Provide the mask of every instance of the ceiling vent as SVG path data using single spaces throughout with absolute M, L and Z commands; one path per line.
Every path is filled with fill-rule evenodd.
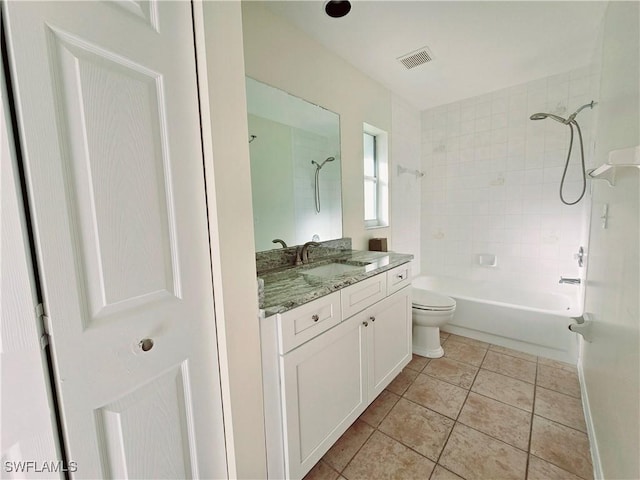
M 431 61 L 433 60 L 432 53 L 427 46 L 421 48 L 403 56 L 397 58 L 407 69 L 411 69 Z

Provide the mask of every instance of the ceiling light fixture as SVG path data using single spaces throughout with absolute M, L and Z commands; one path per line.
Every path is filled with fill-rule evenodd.
M 333 18 L 340 18 L 346 16 L 350 12 L 351 8 L 351 2 L 347 0 L 330 0 L 325 3 L 324 7 L 325 13 L 329 16 Z

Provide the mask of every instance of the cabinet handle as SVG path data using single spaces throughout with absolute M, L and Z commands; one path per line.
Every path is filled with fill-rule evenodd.
M 375 322 L 376 319 L 375 316 L 371 316 L 369 319 L 370 321 Z
M 319 316 L 317 314 L 313 314 L 315 315 L 312 315 L 312 319 L 315 323 L 316 322 L 319 320 Z
M 362 324 L 366 327 L 368 327 L 368 323 L 367 321 L 363 321 Z
M 403 280 L 405 278 L 404 275 L 405 274 L 398 274 L 397 277 L 399 280 Z

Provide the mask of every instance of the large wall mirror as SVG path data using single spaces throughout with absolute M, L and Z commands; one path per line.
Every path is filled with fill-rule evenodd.
M 328 110 L 248 77 L 246 82 L 255 238 L 256 250 L 263 251 L 281 247 L 273 243 L 273 239 L 282 239 L 288 246 L 299 245 L 311 240 L 324 241 L 342 237 L 341 163 L 340 148 L 339 115 Z

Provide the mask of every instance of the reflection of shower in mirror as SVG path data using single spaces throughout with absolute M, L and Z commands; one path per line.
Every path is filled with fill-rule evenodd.
M 319 178 L 319 173 L 325 163 L 334 161 L 335 157 L 331 156 L 326 159 L 320 164 L 319 164 L 312 159 L 311 163 L 316 166 L 315 179 L 315 204 L 316 212 L 320 214 L 321 206 L 320 201 Z

